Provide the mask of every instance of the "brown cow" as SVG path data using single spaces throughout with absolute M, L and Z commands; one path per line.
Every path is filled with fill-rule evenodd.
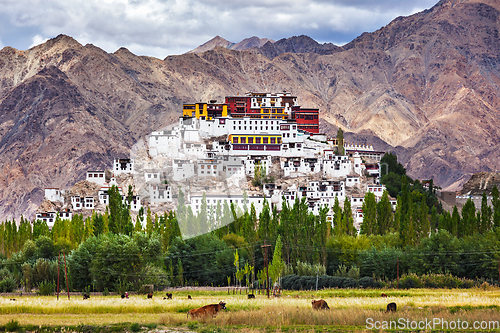
M 312 303 L 312 308 L 316 310 L 323 310 L 330 309 L 326 301 L 322 299 L 320 300 L 313 300 Z
M 389 303 L 387 306 L 386 312 L 396 312 L 397 308 L 396 303 L 392 302 L 393 303 Z
M 383 294 L 382 292 L 381 297 L 386 298 L 388 297 L 388 295 L 384 293 Z
M 227 304 L 222 301 L 221 301 L 217 304 L 212 304 L 201 307 L 201 308 L 189 310 L 187 314 L 187 317 L 191 316 L 191 318 L 199 317 L 203 317 L 211 315 L 214 318 L 221 309 L 223 310 L 226 309 L 225 305 Z
M 173 294 L 171 293 L 166 293 L 167 299 L 172 299 Z
M 152 293 L 148 293 L 147 296 L 148 299 L 152 299 L 153 295 Z

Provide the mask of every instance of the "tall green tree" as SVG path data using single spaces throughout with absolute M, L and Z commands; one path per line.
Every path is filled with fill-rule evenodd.
M 382 196 L 380 200 L 377 204 L 377 217 L 378 233 L 382 235 L 386 234 L 388 232 L 395 227 L 392 224 L 393 220 L 392 215 L 392 208 L 387 191 L 384 191 Z
M 342 225 L 344 233 L 348 235 L 354 236 L 357 232 L 353 222 L 353 217 L 350 200 L 346 198 L 344 201 L 343 215 L 342 220 Z
M 483 234 L 487 231 L 491 229 L 492 226 L 491 221 L 493 213 L 491 207 L 488 205 L 486 192 L 483 192 L 482 198 L 481 209 L 481 219 L 480 223 L 479 232 Z
M 494 185 L 491 192 L 492 199 L 493 213 L 493 227 L 496 228 L 500 227 L 500 204 L 499 191 L 496 185 Z
M 122 216 L 123 207 L 122 206 L 122 197 L 117 186 L 113 184 L 109 190 L 108 189 L 109 202 L 108 206 L 109 210 L 109 217 L 108 224 L 109 232 L 117 234 L 123 233 L 124 229 L 123 227 Z
M 344 144 L 344 135 L 343 130 L 339 127 L 338 131 L 337 132 L 337 151 L 339 155 L 345 155 Z
M 285 267 L 285 264 L 282 258 L 282 245 L 281 238 L 278 234 L 278 236 L 274 250 L 271 264 L 269 267 L 269 275 L 274 283 L 275 282 L 276 282 L 281 275 Z
M 476 217 L 476 209 L 474 203 L 470 197 L 464 205 L 462 209 L 462 221 L 458 228 L 458 236 L 463 237 L 467 235 L 472 235 L 478 231 Z
M 375 195 L 371 192 L 367 192 L 365 195 L 362 207 L 363 217 L 363 221 L 361 225 L 360 233 L 367 235 L 375 234 L 379 234 L 377 222 L 377 205 Z

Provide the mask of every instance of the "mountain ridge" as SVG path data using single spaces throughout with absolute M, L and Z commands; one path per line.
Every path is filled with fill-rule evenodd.
M 6 47 L 0 50 L 0 194 L 0 215 L 9 218 L 25 215 L 32 216 L 34 206 L 43 200 L 43 187 L 62 187 L 83 179 L 86 169 L 110 167 L 112 158 L 128 156 L 132 145 L 152 131 L 176 121 L 184 103 L 212 100 L 223 101 L 224 96 L 251 91 L 292 91 L 303 107 L 318 107 L 321 111 L 321 127 L 332 136 L 338 127 L 343 127 L 349 140 L 375 140 L 376 149 L 395 151 L 411 176 L 422 179 L 432 177 L 437 185 L 459 187 L 473 172 L 493 170 L 500 162 L 500 88 L 500 41 L 498 37 L 500 4 L 490 0 L 448 1 L 440 2 L 428 10 L 406 17 L 400 17 L 373 33 L 365 33 L 340 48 L 329 46 L 314 50 L 317 45 L 304 37 L 287 39 L 267 53 L 252 47 L 241 51 L 219 47 L 200 53 L 191 53 L 160 59 L 136 56 L 123 47 L 110 54 L 91 44 L 81 45 L 69 36 L 61 35 L 29 50 L 21 51 Z

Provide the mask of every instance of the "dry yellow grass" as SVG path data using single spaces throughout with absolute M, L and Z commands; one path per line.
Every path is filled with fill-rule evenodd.
M 78 297 L 56 299 L 56 297 L 16 297 L 16 301 L 10 301 L 8 297 L 0 297 L 0 324 L 4 324 L 12 320 L 17 320 L 20 324 L 45 325 L 99 325 L 128 322 L 147 323 L 157 323 L 169 326 L 182 326 L 193 321 L 185 316 L 188 310 L 224 300 L 227 304 L 227 310 L 222 312 L 215 318 L 207 318 L 199 320 L 204 324 L 228 327 L 233 325 L 247 327 L 276 327 L 294 325 L 322 325 L 365 327 L 367 317 L 376 320 L 394 320 L 394 318 L 407 318 L 413 320 L 423 320 L 436 317 L 452 320 L 459 318 L 466 320 L 487 320 L 493 318 L 499 318 L 500 294 L 499 290 L 423 290 L 407 291 L 401 296 L 390 296 L 401 292 L 388 290 L 389 298 L 358 296 L 346 296 L 338 297 L 329 295 L 330 291 L 296 293 L 300 298 L 291 297 L 273 298 L 269 299 L 259 294 L 255 300 L 248 300 L 245 295 L 205 296 L 201 293 L 189 301 L 184 297 L 178 296 L 171 300 L 164 300 L 158 295 L 149 300 L 144 296 L 133 296 L 129 299 L 122 299 L 116 296 L 98 297 L 94 296 L 85 301 Z M 322 311 L 312 311 L 311 306 L 311 299 L 325 298 L 332 310 Z M 397 302 L 398 312 L 394 314 L 387 314 L 383 312 L 389 302 Z M 469 308 L 466 312 L 456 307 Z

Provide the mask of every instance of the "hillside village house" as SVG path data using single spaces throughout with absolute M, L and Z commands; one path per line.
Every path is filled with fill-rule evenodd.
M 114 159 L 113 168 L 112 172 L 116 175 L 127 173 L 133 173 L 134 171 L 134 159 L 116 158 Z
M 97 184 L 99 185 L 103 185 L 106 182 L 105 177 L 105 172 L 103 171 L 87 171 L 86 174 L 86 180 Z

